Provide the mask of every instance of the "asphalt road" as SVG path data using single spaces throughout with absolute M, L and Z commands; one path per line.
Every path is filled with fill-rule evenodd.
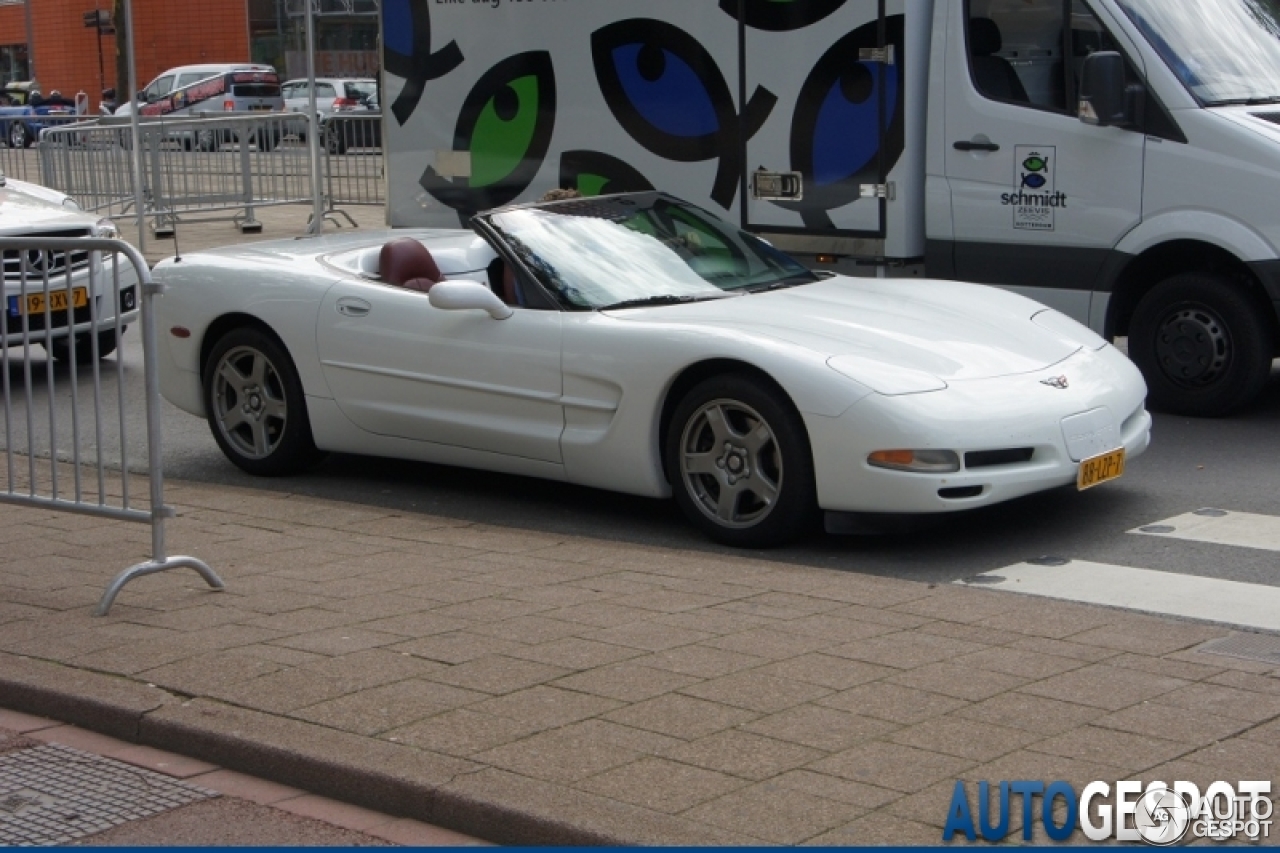
M 949 516 L 897 535 L 837 536 L 817 533 L 788 548 L 758 553 L 760 559 L 932 582 L 949 582 L 1045 555 L 1280 586 L 1273 552 L 1131 535 L 1125 531 L 1206 507 L 1280 516 L 1275 485 L 1280 479 L 1280 375 L 1278 371 L 1262 400 L 1251 409 L 1228 419 L 1206 421 L 1157 414 L 1152 448 L 1119 480 L 1082 494 L 1066 488 L 978 511 Z M 558 483 L 424 464 L 335 454 L 304 476 L 264 480 L 243 474 L 222 456 L 203 421 L 163 404 L 163 467 L 166 477 L 301 494 L 487 523 L 700 551 L 721 551 L 687 525 L 672 502 L 620 495 Z M 128 378 L 125 421 L 131 467 L 146 467 L 145 414 L 141 393 L 141 345 L 135 329 L 125 336 L 123 367 Z M 104 434 L 105 456 L 114 464 L 120 459 L 118 432 L 112 418 Z M 71 419 L 65 406 L 58 416 L 60 456 L 71 448 Z M 114 399 L 115 359 L 103 361 L 109 398 Z M 42 354 L 31 361 L 37 384 L 45 383 Z M 10 381 L 21 388 L 21 363 L 10 363 Z M 56 382 L 69 382 L 65 367 L 57 368 Z M 82 378 L 81 405 L 88 401 L 88 387 Z

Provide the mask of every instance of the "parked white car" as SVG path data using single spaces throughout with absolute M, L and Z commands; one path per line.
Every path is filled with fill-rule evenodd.
M 330 450 L 496 470 L 654 497 L 674 496 L 690 520 L 719 542 L 750 547 L 777 545 L 806 531 L 822 510 L 828 513 L 953 513 L 1067 485 L 1087 488 L 1117 477 L 1150 442 L 1143 379 L 1128 358 L 1083 326 L 1046 306 L 996 288 L 930 280 L 879 280 L 815 274 L 751 234 L 664 193 L 648 192 L 515 206 L 475 216 L 472 231 L 442 229 L 370 232 L 234 246 L 161 262 L 152 273 L 168 289 L 159 304 L 161 393 L 179 408 L 207 418 L 216 442 L 232 462 L 251 474 L 276 475 L 299 471 Z
M 39 343 L 58 361 L 66 361 L 73 355 L 69 331 L 76 335 L 74 354 L 78 363 L 87 363 L 94 356 L 91 335 L 97 335 L 97 354 L 102 358 L 114 351 L 119 343 L 116 331 L 118 312 L 122 330 L 138 318 L 139 304 L 136 273 L 130 263 L 119 264 L 120 293 L 118 306 L 113 297 L 115 278 L 113 262 L 89 251 L 27 251 L 7 250 L 3 252 L 4 325 L 0 332 L 0 348 L 13 349 Z M 120 237 L 112 221 L 82 211 L 73 199 L 54 190 L 10 178 L 0 177 L 0 237 Z
M 335 111 L 357 108 L 377 94 L 376 80 L 372 78 L 315 78 L 317 116 L 322 122 Z M 281 87 L 286 112 L 300 113 L 304 118 L 309 107 L 310 89 L 309 81 L 303 78 L 286 81 Z M 307 131 L 307 123 L 305 118 L 287 120 L 286 130 L 305 140 Z

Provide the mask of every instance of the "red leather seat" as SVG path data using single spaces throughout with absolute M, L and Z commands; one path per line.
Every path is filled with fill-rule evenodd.
M 382 246 L 379 259 L 379 273 L 386 283 L 422 292 L 428 292 L 430 287 L 444 279 L 431 253 L 418 241 L 412 238 L 405 237 L 392 240 Z

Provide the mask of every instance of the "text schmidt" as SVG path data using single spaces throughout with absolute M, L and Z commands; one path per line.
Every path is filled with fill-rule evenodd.
M 1028 193 L 1023 191 L 1012 193 L 1004 193 L 1001 197 L 1001 204 L 1007 206 L 1053 208 L 1067 208 L 1068 197 L 1064 192 L 1044 193 Z

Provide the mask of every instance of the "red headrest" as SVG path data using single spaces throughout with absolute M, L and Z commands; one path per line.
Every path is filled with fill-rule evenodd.
M 443 276 L 429 251 L 419 241 L 406 237 L 390 241 L 383 246 L 380 253 L 379 272 L 384 281 L 390 284 L 425 291 L 433 284 L 443 280 Z

